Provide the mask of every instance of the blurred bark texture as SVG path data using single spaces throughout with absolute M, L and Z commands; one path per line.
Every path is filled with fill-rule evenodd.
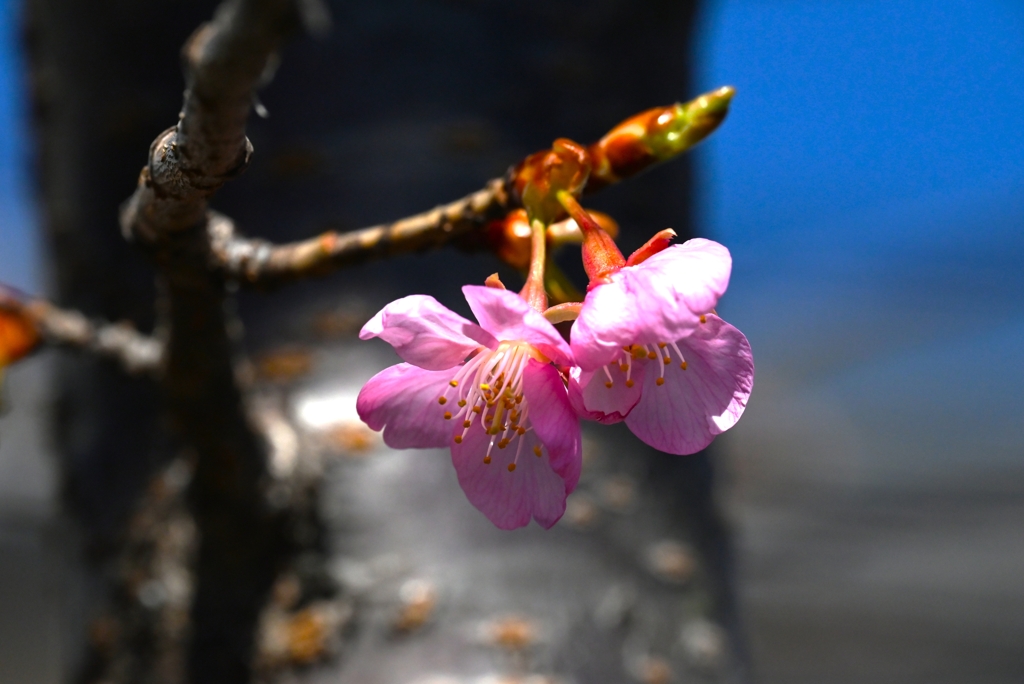
M 388 359 L 361 351 L 345 332 L 392 297 L 423 291 L 464 312 L 457 288 L 499 270 L 507 284 L 517 280 L 492 258 L 448 248 L 361 265 L 269 294 L 241 292 L 236 306 L 206 264 L 218 245 L 205 239 L 205 198 L 228 176 L 245 168 L 244 141 L 232 127 L 234 149 L 210 154 L 215 172 L 194 180 L 196 203 L 159 194 L 143 183 L 124 214 L 139 249 L 123 240 L 117 217 L 157 133 L 173 123 L 182 102 L 181 45 L 216 7 L 196 0 L 84 3 L 67 0 L 27 0 L 27 43 L 31 57 L 41 185 L 57 304 L 114 321 L 128 318 L 144 332 L 169 325 L 164 405 L 146 380 L 127 378 L 110 362 L 78 356 L 61 359 L 55 421 L 68 510 L 84 531 L 92 561 L 110 579 L 113 616 L 94 623 L 91 659 L 82 667 L 82 681 L 244 682 L 255 676 L 273 678 L 332 649 L 309 646 L 311 625 L 339 630 L 338 658 L 318 668 L 292 671 L 303 681 L 405 682 L 441 673 L 458 681 L 492 672 L 549 674 L 582 682 L 725 680 L 744 679 L 745 662 L 734 602 L 728 536 L 715 507 L 713 462 L 706 453 L 682 458 L 655 453 L 621 430 L 592 431 L 594 454 L 572 517 L 552 532 L 497 533 L 463 500 L 443 454 L 422 455 L 410 471 L 407 453 L 347 461 L 306 480 L 266 457 L 237 388 L 246 388 L 261 424 L 298 437 L 300 459 L 323 448 L 293 423 L 292 399 L 341 381 L 362 381 Z M 243 233 L 281 243 L 393 221 L 479 190 L 518 160 L 562 135 L 588 143 L 631 113 L 694 96 L 691 49 L 697 3 L 690 1 L 561 0 L 511 3 L 397 0 L 385 3 L 330 3 L 335 28 L 326 38 L 297 40 L 284 48 L 274 79 L 259 95 L 271 117 L 247 122 L 255 153 L 247 173 L 219 193 L 213 204 Z M 693 166 L 683 158 L 587 200 L 620 221 L 625 252 L 670 224 L 684 238 L 692 233 Z M 129 571 L 174 553 L 195 555 L 190 629 L 152 608 L 173 603 Z M 248 85 L 192 93 L 193 108 L 231 99 L 236 125 L 244 121 Z M 274 381 L 286 359 L 321 359 L 311 380 Z M 245 351 L 273 359 L 256 384 L 236 384 L 253 366 L 229 363 Z M 285 656 L 273 656 L 273 611 L 291 611 Z M 169 663 L 167 640 L 192 640 L 187 665 Z M 281 36 L 298 17 L 283 9 L 270 34 Z M 151 149 L 152 159 L 183 150 L 167 137 Z M 190 478 L 189 513 L 171 501 Z M 489 642 L 508 657 L 472 651 L 466 642 Z M 271 76 L 276 59 L 266 69 L 254 57 L 248 78 Z M 577 258 L 565 251 L 563 267 L 582 281 Z M 419 596 L 427 617 L 405 614 Z M 197 550 L 186 541 L 192 523 L 200 530 Z M 251 641 L 260 610 L 261 636 L 256 651 Z M 288 449 L 271 439 L 271 459 Z M 293 356 L 264 354 L 286 344 Z M 249 333 L 242 343 L 235 312 Z M 374 462 L 396 464 L 386 476 Z

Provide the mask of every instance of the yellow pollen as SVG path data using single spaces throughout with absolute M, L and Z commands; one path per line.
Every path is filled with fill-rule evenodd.
M 629 364 L 625 363 L 624 363 L 619 366 L 621 372 L 627 372 L 629 369 Z
M 541 457 L 542 455 L 542 449 L 540 445 L 536 445 L 532 448 L 534 452 L 537 457 Z
M 701 315 L 700 318 L 700 322 L 703 324 L 707 323 L 706 322 L 706 317 L 705 315 Z
M 516 464 L 515 463 L 512 463 L 508 464 L 507 468 L 509 472 L 513 472 L 516 468 Z
M 687 362 L 685 361 L 683 361 L 680 366 L 682 370 L 686 370 L 687 368 Z
M 479 414 L 481 413 L 481 407 L 479 406 L 474 406 L 472 409 L 473 412 Z
M 631 346 L 623 346 L 623 350 L 627 352 L 628 352 L 631 350 Z
M 455 443 L 460 444 L 462 443 L 463 439 L 461 435 L 456 435 L 454 438 Z
M 625 385 L 626 383 L 627 388 L 632 388 L 635 384 L 633 380 L 631 379 L 627 379 Z
M 660 377 L 656 379 L 656 385 L 660 386 L 664 384 L 664 378 L 662 377 Z
M 516 427 L 516 432 L 521 436 L 525 434 L 526 433 L 526 429 L 522 427 L 518 427 L 517 429 Z
M 441 396 L 440 398 L 439 396 L 438 403 L 442 405 L 443 405 L 447 402 L 447 398 L 443 396 Z
M 469 428 L 471 425 L 471 421 L 469 420 L 465 420 L 463 423 L 463 427 L 465 428 Z
M 609 389 L 610 389 L 614 386 L 613 385 L 612 381 L 606 381 L 605 383 L 605 387 Z
M 481 390 L 485 391 L 489 391 L 491 386 L 487 383 L 481 383 L 479 387 L 480 387 Z
M 660 349 L 664 349 L 667 345 L 667 343 L 661 342 L 657 344 Z
M 483 459 L 483 463 L 486 464 L 490 464 L 492 460 L 491 458 L 492 457 L 488 455 Z
M 664 364 L 667 365 L 671 363 L 671 358 L 668 356 L 666 356 L 662 358 Z
M 447 410 L 444 414 L 444 418 L 447 420 L 449 420 L 453 417 L 452 416 L 451 412 L 447 412 Z
M 458 381 L 453 379 L 449 383 L 450 386 L 453 387 L 453 388 L 458 386 Z
M 466 400 L 462 399 L 461 398 L 458 402 L 458 406 L 461 407 L 465 407 L 467 403 Z
M 647 357 L 648 359 L 653 360 L 657 358 L 657 353 L 652 350 L 648 352 Z
M 499 449 L 503 449 L 507 447 L 510 441 L 510 440 L 506 438 L 502 438 L 498 443 L 498 445 Z
M 517 404 L 522 402 L 523 398 L 523 396 L 524 395 L 521 394 L 517 395 L 515 400 Z

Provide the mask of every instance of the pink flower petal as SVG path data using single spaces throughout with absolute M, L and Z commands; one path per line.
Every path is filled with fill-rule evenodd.
M 660 450 L 675 454 L 692 454 L 706 447 L 714 437 L 733 426 L 742 414 L 753 386 L 754 366 L 749 342 L 739 330 L 714 315 L 708 314 L 706 324 L 701 325 L 690 335 L 677 341 L 688 366 L 684 371 L 674 356 L 672 364 L 664 367 L 664 383 L 659 387 L 656 382 L 661 373 L 657 363 L 646 364 L 644 387 L 641 399 L 625 419 L 627 426 L 644 442 Z
M 680 245 L 674 245 L 636 266 L 624 268 L 612 276 L 610 282 L 596 286 L 587 295 L 579 317 L 572 328 L 572 349 L 578 365 L 585 370 L 594 370 L 620 356 L 622 346 L 633 344 L 652 344 L 683 338 L 698 327 L 700 315 L 711 311 L 727 287 L 731 268 L 731 258 L 725 247 L 709 240 L 695 239 Z
M 456 369 L 441 371 L 428 371 L 404 362 L 383 370 L 368 381 L 360 391 L 357 401 L 357 411 L 361 419 L 373 430 L 384 430 L 383 437 L 386 444 L 394 449 L 447 447 L 451 442 L 454 431 L 453 421 L 444 419 L 446 407 L 439 404 L 438 399 L 448 387 Z
M 668 248 L 645 261 L 639 270 L 659 292 L 663 289 L 671 291 L 675 300 L 686 305 L 692 312 L 698 315 L 711 311 L 728 287 L 732 266 L 731 256 L 727 248 L 716 242 L 701 238 L 696 238 Z
M 627 387 L 625 374 L 614 364 L 608 371 L 612 376 L 612 387 L 608 388 L 606 384 L 609 380 L 603 369 L 595 371 L 582 371 L 578 366 L 571 369 L 568 391 L 571 404 L 578 415 L 584 418 L 605 424 L 620 423 L 640 399 L 644 375 L 642 368 L 635 369 L 631 377 L 634 381 L 633 388 Z
M 532 517 L 543 527 L 550 528 L 561 518 L 565 511 L 566 488 L 563 478 L 552 469 L 548 451 L 542 448 L 542 456 L 538 459 L 533 449 L 542 444 L 534 431 L 518 436 L 503 450 L 496 445 L 502 435 L 488 435 L 478 420 L 472 426 L 461 443 L 452 445 L 452 460 L 461 486 L 469 501 L 500 529 L 510 530 L 527 525 Z M 491 462 L 485 464 L 484 459 L 493 438 L 495 444 L 490 448 Z M 516 460 L 516 469 L 510 473 L 507 466 Z
M 412 364 L 428 370 L 444 370 L 462 363 L 470 353 L 482 346 L 492 348 L 496 346 L 494 338 L 475 324 L 449 310 L 432 297 L 424 295 L 411 295 L 395 301 L 385 307 L 364 326 L 360 333 L 360 339 L 366 340 L 376 336 L 391 344 L 402 359 Z
M 551 466 L 565 481 L 565 494 L 571 493 L 578 483 L 582 462 L 582 440 L 578 419 L 568 399 L 566 388 L 558 372 L 553 366 L 531 359 L 523 372 L 523 390 L 525 402 L 529 409 L 529 421 L 540 440 L 550 452 Z
M 572 353 L 568 345 L 551 323 L 546 320 L 542 314 L 531 307 L 515 292 L 480 286 L 467 285 L 462 288 L 464 294 L 481 327 L 500 341 L 522 340 L 530 343 L 557 364 L 572 365 Z

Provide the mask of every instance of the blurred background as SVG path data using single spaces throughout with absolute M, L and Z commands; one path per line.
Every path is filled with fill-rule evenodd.
M 616 195 L 593 202 L 638 218 L 625 239 L 635 243 L 669 223 L 726 244 L 734 256 L 733 279 L 719 312 L 749 336 L 759 372 L 749 407 L 739 425 L 716 442 L 717 496 L 734 539 L 739 633 L 745 634 L 753 678 L 766 682 L 1024 682 L 1024 423 L 1019 395 L 1024 369 L 1024 5 L 1008 0 L 859 0 L 852 2 L 709 0 L 676 22 L 693 32 L 657 49 L 660 60 L 678 46 L 678 74 L 647 89 L 661 99 L 609 100 L 584 113 L 585 102 L 520 104 L 529 95 L 451 86 L 449 109 L 425 107 L 417 121 L 400 114 L 424 98 L 415 84 L 475 54 L 439 45 L 436 55 L 406 68 L 391 97 L 321 92 L 318 111 L 298 97 L 299 73 L 345 42 L 344 64 L 359 63 L 359 37 L 346 21 L 370 27 L 387 22 L 386 12 L 337 10 L 331 41 L 297 45 L 265 97 L 272 118 L 255 123 L 251 134 L 259 154 L 252 170 L 216 202 L 254 234 L 268 234 L 270 222 L 289 223 L 283 234 L 310 235 L 328 220 L 348 229 L 418 211 L 472 190 L 520 156 L 562 134 L 587 140 L 633 111 L 730 84 L 739 91 L 728 120 L 672 177 L 659 169 L 631 184 L 656 188 L 647 195 Z M 69 484 L 53 453 L 75 443 L 90 421 L 80 417 L 69 435 L 54 437 L 46 416 L 69 401 L 52 390 L 61 362 L 46 354 L 11 370 L 3 391 L 8 410 L 0 426 L 0 682 L 55 682 L 67 677 L 79 647 L 75 611 L 87 612 L 89 581 L 67 570 L 79 553 L 66 540 L 77 533 L 58 514 Z M 61 290 L 40 230 L 33 162 L 46 168 L 61 154 L 59 138 L 41 154 L 34 143 L 20 2 L 0 0 L 0 279 L 33 292 Z M 421 271 L 383 280 L 370 266 L 333 283 L 367 305 L 416 290 Z M 292 299 L 241 300 L 256 349 L 273 336 Z M 380 152 L 381 162 L 310 188 L 302 175 L 337 157 Z M 532 49 L 530 34 L 512 36 L 539 69 L 586 81 L 586 68 L 556 51 Z M 209 12 L 213 3 L 168 3 L 167 12 L 178 11 L 163 41 L 176 47 Z M 483 83 L 501 55 L 487 51 L 487 34 L 460 35 L 472 26 L 437 22 L 437 36 L 458 36 L 486 56 L 467 79 Z M 155 128 L 141 126 L 140 141 L 126 141 L 132 172 L 105 181 L 127 198 Z M 146 96 L 161 121 L 171 121 L 181 94 L 179 84 Z M 317 208 L 331 192 L 349 200 L 373 184 L 375 199 L 326 216 Z M 282 197 L 276 207 L 245 208 L 241 185 Z M 49 203 L 72 202 L 75 182 L 50 178 Z M 285 142 L 275 136 L 275 122 L 301 120 L 311 128 Z M 355 132 L 323 133 L 331 116 L 363 117 Z M 368 66 L 347 82 L 352 89 L 388 73 Z M 495 268 L 459 255 L 458 267 L 484 276 Z M 430 52 L 430 42 L 410 43 L 393 61 Z M 146 325 L 148 315 L 127 302 L 114 311 Z M 129 130 L 146 112 L 121 111 L 115 126 Z M 339 299 L 315 283 L 302 291 L 307 300 Z M 479 3 L 442 3 L 445 12 L 472 14 Z M 114 214 L 98 215 L 112 243 L 118 241 Z M 176 62 L 139 65 L 159 69 L 174 84 Z M 152 401 L 145 390 L 129 387 L 126 402 Z M 142 259 L 123 267 L 134 278 L 146 272 Z M 484 117 L 479 100 L 508 117 Z M 328 139 L 326 161 L 309 152 Z M 50 244 L 71 248 L 51 227 Z M 75 499 L 88 511 L 88 486 Z M 526 132 L 513 119 L 533 117 Z

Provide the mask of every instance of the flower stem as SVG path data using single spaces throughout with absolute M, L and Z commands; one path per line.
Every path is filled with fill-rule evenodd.
M 540 219 L 534 219 L 531 223 L 531 257 L 528 275 L 524 286 L 520 294 L 535 310 L 542 312 L 547 309 L 547 297 L 544 286 L 544 279 L 546 259 L 546 226 Z
M 556 197 L 562 206 L 576 222 L 583 234 L 582 256 L 584 268 L 592 285 L 603 281 L 613 273 L 625 266 L 626 261 L 614 241 L 588 213 L 570 193 L 561 190 Z

